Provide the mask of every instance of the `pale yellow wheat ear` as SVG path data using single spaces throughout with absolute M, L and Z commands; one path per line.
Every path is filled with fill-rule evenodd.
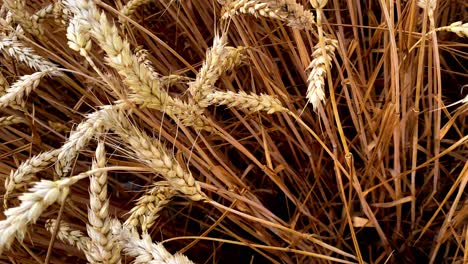
M 42 39 L 43 35 L 43 30 L 37 22 L 39 21 L 33 19 L 34 17 L 27 11 L 26 4 L 26 0 L 4 0 L 3 3 L 13 15 L 14 20 L 21 25 L 22 28 L 31 34 Z
M 153 243 L 151 236 L 147 232 L 143 232 L 141 236 L 134 230 L 122 226 L 120 222 L 114 219 L 112 227 L 112 232 L 119 236 L 121 245 L 126 255 L 136 258 L 133 263 L 138 264 L 154 263 L 165 264 L 194 264 L 187 257 L 179 253 L 172 254 L 160 243 Z
M 282 106 L 281 102 L 277 99 L 269 95 L 264 95 L 248 94 L 245 92 L 241 91 L 237 93 L 230 91 L 226 92 L 217 91 L 207 95 L 205 100 L 202 101 L 201 105 L 205 106 L 212 105 L 226 105 L 229 107 L 233 107 L 247 111 L 251 113 L 262 111 L 264 111 L 270 114 L 277 112 L 284 112 L 288 110 Z
M 468 39 L 468 23 L 463 23 L 462 21 L 458 21 L 453 23 L 448 26 L 438 28 L 437 31 L 445 31 L 452 32 L 456 34 L 460 37 L 467 37 Z
M 27 123 L 25 119 L 24 118 L 19 116 L 11 115 L 12 116 L 8 116 L 0 117 L 0 127 L 2 126 L 6 126 L 23 123 Z
M 315 19 L 313 13 L 308 10 L 305 10 L 304 6 L 296 2 L 296 0 L 239 0 L 235 1 L 229 2 L 223 6 L 223 10 L 222 19 L 226 19 L 238 14 L 250 14 L 256 17 L 265 17 L 280 20 L 286 22 L 289 27 L 300 29 L 306 29 L 314 31 L 315 24 Z M 225 1 L 218 1 L 222 3 Z
M 138 199 L 136 206 L 131 209 L 129 218 L 125 221 L 124 226 L 131 228 L 135 228 L 139 225 L 143 231 L 147 231 L 154 223 L 159 216 L 159 212 L 170 202 L 173 196 L 178 193 L 170 186 L 168 182 L 163 181 L 161 182 L 157 182 L 154 186 Z
M 15 238 L 21 241 L 23 240 L 27 229 L 27 225 L 31 223 L 35 223 L 42 213 L 51 205 L 56 202 L 63 203 L 69 192 L 69 186 L 88 176 L 76 176 L 56 181 L 43 180 L 34 184 L 32 188 L 29 189 L 29 192 L 23 194 L 18 198 L 21 202 L 19 206 L 7 209 L 4 213 L 7 219 L 0 221 L 0 255 L 3 250 L 8 249 Z
M 130 17 L 140 6 L 148 4 L 156 0 L 130 0 L 124 5 L 120 11 L 122 14 L 128 17 Z
M 190 172 L 185 170 L 179 163 L 160 142 L 151 138 L 143 131 L 134 126 L 125 115 L 116 111 L 106 111 L 107 116 L 106 119 L 112 127 L 112 130 L 120 136 L 131 148 L 135 153 L 137 158 L 141 160 L 157 173 L 161 174 L 175 190 L 195 201 L 201 201 L 209 199 L 201 190 L 199 183 L 198 183 Z
M 120 247 L 110 229 L 111 222 L 109 216 L 109 204 L 107 192 L 107 172 L 99 172 L 91 176 L 90 181 L 90 206 L 88 210 L 88 218 L 87 231 L 91 241 L 88 253 L 88 259 L 93 263 L 107 263 L 112 264 L 121 262 L 120 255 Z M 92 169 L 104 168 L 106 164 L 106 159 L 104 143 L 100 140 L 96 149 L 96 158 L 93 163 Z
M 89 249 L 90 245 L 90 239 L 84 235 L 82 231 L 72 229 L 69 223 L 65 222 L 62 219 L 58 228 L 57 234 L 57 238 L 66 243 L 86 253 Z M 57 226 L 57 221 L 54 219 L 48 219 L 45 224 L 45 228 L 51 233 L 53 233 Z
M 15 170 L 11 172 L 10 176 L 6 178 L 5 183 L 5 193 L 3 197 L 5 208 L 9 196 L 14 190 L 22 187 L 31 180 L 31 179 L 36 173 L 45 169 L 57 160 L 60 150 L 56 149 L 57 150 L 53 150 L 41 153 L 21 163 L 19 167 Z
M 19 61 L 24 63 L 31 68 L 39 71 L 43 71 L 53 69 L 58 67 L 57 65 L 51 62 L 37 54 L 34 50 L 28 47 L 14 37 L 0 36 L 0 50 L 4 53 L 14 58 Z
M 335 50 L 338 44 L 337 40 L 326 38 L 324 40 L 324 51 L 321 47 L 320 43 L 315 46 L 312 56 L 313 58 L 307 69 L 311 70 L 310 71 L 307 81 L 308 81 L 308 87 L 306 97 L 312 105 L 314 110 L 316 111 L 321 103 L 321 102 L 325 100 L 325 79 L 328 71 L 330 70 L 331 66 L 332 59 L 335 55 Z
M 18 109 L 22 109 L 25 103 L 25 99 L 39 84 L 41 80 L 44 76 L 56 74 L 57 70 L 56 68 L 46 69 L 46 70 L 23 76 L 17 81 L 11 85 L 10 89 L 7 89 L 6 94 L 0 97 L 0 108 L 8 107 L 12 107 Z
M 233 69 L 236 66 L 240 64 L 242 58 L 242 54 L 243 47 L 227 47 L 227 36 L 216 34 L 214 38 L 212 47 L 207 50 L 205 60 L 194 81 L 189 83 L 189 92 L 191 93 L 193 101 L 198 105 L 208 94 L 215 90 L 215 83 L 223 73 Z

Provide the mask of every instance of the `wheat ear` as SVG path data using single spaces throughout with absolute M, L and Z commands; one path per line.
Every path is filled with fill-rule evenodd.
M 81 231 L 77 230 L 73 230 L 70 225 L 62 220 L 59 227 L 57 234 L 57 238 L 66 243 L 77 248 L 81 251 L 86 252 L 89 250 L 90 244 L 90 239 L 84 235 Z M 56 229 L 57 221 L 54 219 L 47 219 L 45 226 L 46 230 L 52 233 Z
M 3 2 L 12 14 L 16 22 L 18 22 L 21 26 L 24 29 L 28 32 L 40 38 L 43 36 L 43 30 L 37 22 L 36 20 L 32 19 L 32 15 L 27 12 L 25 0 L 4 0 Z
M 468 39 L 468 23 L 464 23 L 460 21 L 458 21 L 453 23 L 448 26 L 441 27 L 436 30 L 439 31 L 445 31 L 452 32 L 456 34 L 460 37 L 467 37 Z
M 226 92 L 217 91 L 207 95 L 206 99 L 202 101 L 201 105 L 205 106 L 212 105 L 226 105 L 229 107 L 234 107 L 245 110 L 252 113 L 254 112 L 265 111 L 269 114 L 277 112 L 283 112 L 288 110 L 283 107 L 280 101 L 272 96 L 268 95 L 247 94 L 246 92 L 240 91 L 239 93 L 235 93 L 230 91 Z
M 121 10 L 121 13 L 126 16 L 129 17 L 141 6 L 152 2 L 153 0 L 130 0 L 125 4 Z
M 173 188 L 169 186 L 168 182 L 163 181 L 155 184 L 155 186 L 138 199 L 136 206 L 130 210 L 130 214 L 131 214 L 124 224 L 124 226 L 128 226 L 130 228 L 135 228 L 139 225 L 143 231 L 147 231 L 154 223 L 159 216 L 159 212 L 163 209 L 163 207 L 169 203 L 172 198 L 177 192 Z
M 26 46 L 15 38 L 4 36 L 0 36 L 0 50 L 19 61 L 25 63 L 29 67 L 38 71 L 43 71 L 51 69 L 57 68 L 57 65 L 36 54 L 34 50 Z
M 107 263 L 112 264 L 121 262 L 120 257 L 120 246 L 116 242 L 114 237 L 110 231 L 110 226 L 111 224 L 108 211 L 109 206 L 109 202 L 107 199 L 107 172 L 99 172 L 90 177 L 90 207 L 88 211 L 88 216 L 89 224 L 87 224 L 87 231 L 90 238 L 91 242 L 88 254 L 93 263 Z M 99 142 L 96 151 L 96 159 L 93 163 L 92 169 L 104 168 L 106 164 L 105 150 L 103 142 Z
M 241 62 L 241 52 L 244 48 L 240 48 L 226 47 L 226 36 L 215 35 L 213 42 L 213 46 L 207 51 L 204 63 L 203 64 L 196 77 L 195 81 L 189 83 L 189 90 L 195 103 L 197 104 L 216 88 L 214 86 L 222 73 L 232 69 Z
M 165 247 L 160 243 L 153 243 L 149 234 L 145 232 L 141 236 L 133 230 L 121 226 L 121 224 L 116 220 L 114 219 L 112 229 L 113 233 L 119 236 L 121 245 L 127 255 L 135 258 L 134 263 L 137 264 L 151 263 L 168 264 L 194 264 L 187 257 L 179 253 L 173 255 L 165 249 Z
M 15 190 L 20 188 L 30 181 L 34 174 L 47 168 L 51 164 L 57 160 L 57 157 L 61 150 L 56 149 L 39 154 L 23 162 L 16 170 L 11 172 L 10 176 L 6 178 L 5 183 L 4 205 L 6 206 L 6 203 L 10 193 Z
M 24 123 L 26 123 L 26 121 L 23 117 L 12 115 L 10 116 L 0 117 L 0 127 L 3 126 L 7 126 L 15 124 Z
M 24 98 L 28 95 L 39 85 L 40 81 L 44 76 L 52 74 L 57 70 L 53 68 L 52 69 L 48 69 L 40 72 L 36 72 L 30 75 L 22 76 L 19 80 L 12 84 L 10 88 L 7 90 L 6 94 L 0 97 L 0 108 L 8 107 L 8 106 L 16 108 L 23 108 L 25 103 Z
M 117 27 L 113 24 L 109 22 L 105 14 L 99 12 L 96 6 L 92 1 L 80 0 L 73 1 L 69 0 L 64 2 L 80 21 L 80 25 L 85 25 L 90 28 L 90 32 L 107 55 L 107 62 L 122 75 L 127 86 L 133 91 L 130 100 L 144 107 L 149 107 L 161 110 L 176 121 L 188 126 L 193 126 L 199 129 L 205 129 L 210 130 L 210 126 L 202 117 L 202 111 L 178 99 L 170 97 L 168 93 L 162 90 L 160 80 L 151 78 L 152 74 L 143 64 L 139 63 L 137 58 L 130 50 L 130 44 L 119 35 Z
M 199 185 L 190 172 L 185 171 L 175 158 L 168 154 L 167 149 L 161 145 L 161 143 L 150 138 L 145 132 L 140 130 L 131 124 L 127 117 L 122 114 L 115 111 L 108 111 L 108 121 L 112 128 L 121 138 L 127 142 L 136 154 L 138 158 L 142 160 L 156 172 L 162 175 L 174 189 L 189 197 L 191 199 L 195 201 L 206 200 L 207 196 L 202 192 Z
M 87 54 L 91 48 L 91 41 L 89 33 L 87 31 L 90 29 L 85 25 L 80 25 L 80 17 L 75 16 L 69 20 L 69 25 L 67 28 L 67 34 L 66 34 L 68 41 L 68 46 L 72 49 L 79 52 L 83 56 L 87 56 Z
M 22 194 L 18 199 L 22 202 L 19 206 L 5 210 L 4 213 L 7 219 L 0 221 L 0 254 L 4 249 L 8 249 L 15 237 L 19 240 L 22 241 L 27 230 L 27 224 L 35 222 L 46 208 L 56 202 L 63 203 L 69 192 L 69 186 L 88 176 L 75 176 L 56 181 L 43 180 L 35 183 L 33 187 L 29 189 L 29 192 Z
M 312 105 L 314 110 L 317 110 L 322 101 L 324 101 L 325 97 L 325 78 L 331 66 L 332 57 L 336 56 L 335 55 L 335 50 L 337 46 L 337 41 L 333 39 L 325 38 L 324 41 L 324 47 L 322 48 L 320 43 L 315 46 L 312 56 L 313 58 L 307 69 L 311 69 L 307 80 L 308 82 L 308 87 L 306 97 Z
M 238 14 L 250 14 L 256 17 L 264 17 L 276 19 L 287 22 L 287 25 L 293 28 L 314 30 L 315 20 L 313 13 L 307 10 L 300 4 L 299 4 L 294 0 L 238 0 L 229 3 L 223 7 L 224 11 L 222 17 L 224 20 Z

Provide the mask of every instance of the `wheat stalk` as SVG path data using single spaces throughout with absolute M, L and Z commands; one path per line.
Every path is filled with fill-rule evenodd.
M 24 62 L 29 67 L 38 71 L 44 71 L 57 68 L 58 66 L 42 57 L 36 54 L 34 50 L 26 46 L 15 38 L 4 36 L 0 36 L 0 50 L 19 61 Z
M 335 55 L 335 50 L 337 46 L 337 41 L 333 39 L 325 38 L 323 49 L 320 43 L 315 46 L 312 56 L 313 58 L 307 69 L 311 69 L 307 80 L 308 82 L 308 87 L 306 97 L 312 105 L 314 110 L 317 110 L 320 104 L 325 98 L 325 77 L 331 66 L 332 57 L 336 56 Z
M 303 5 L 299 4 L 294 0 L 238 0 L 229 3 L 223 7 L 223 12 L 222 19 L 227 19 L 239 14 L 250 14 L 256 17 L 264 17 L 276 19 L 287 22 L 287 25 L 293 28 L 314 30 L 315 22 L 314 15 L 309 11 L 304 9 Z
M 127 255 L 135 258 L 134 263 L 137 264 L 149 263 L 172 264 L 194 264 L 187 257 L 181 254 L 177 253 L 173 255 L 165 249 L 165 247 L 160 243 L 153 243 L 149 234 L 145 232 L 141 236 L 133 230 L 121 226 L 121 225 L 116 219 L 112 225 L 113 233 L 119 236 L 121 245 Z
M 228 71 L 232 69 L 241 62 L 241 52 L 243 48 L 226 47 L 226 36 L 215 35 L 213 42 L 213 46 L 207 51 L 205 60 L 194 81 L 189 83 L 189 90 L 195 103 L 197 104 L 215 89 L 214 85 L 224 71 Z
M 37 22 L 38 21 L 34 20 L 29 12 L 27 12 L 25 0 L 4 0 L 3 3 L 9 10 L 13 15 L 14 19 L 28 32 L 40 38 L 43 36 L 43 30 Z
M 107 172 L 99 172 L 90 177 L 90 207 L 88 211 L 88 216 L 89 224 L 87 224 L 87 231 L 91 241 L 90 247 L 88 252 L 89 258 L 93 260 L 92 263 L 120 263 L 120 248 L 110 231 L 110 224 L 111 224 L 108 211 L 109 206 L 109 202 L 107 199 Z M 104 168 L 106 164 L 105 150 L 103 142 L 99 142 L 96 151 L 96 159 L 93 163 L 92 169 Z
M 7 219 L 0 221 L 0 254 L 4 249 L 8 249 L 15 237 L 21 242 L 24 238 L 27 228 L 27 224 L 35 222 L 46 208 L 56 202 L 63 203 L 69 191 L 69 186 L 88 176 L 82 175 L 84 176 L 76 176 L 56 181 L 43 180 L 35 183 L 33 187 L 29 189 L 29 192 L 22 194 L 18 199 L 22 202 L 19 206 L 5 210 L 4 213 Z
M 154 187 L 138 199 L 136 206 L 131 209 L 129 213 L 131 214 L 124 224 L 124 226 L 128 226 L 130 228 L 136 228 L 139 224 L 144 232 L 149 229 L 153 225 L 155 221 L 159 216 L 159 213 L 167 203 L 169 203 L 172 198 L 176 193 L 176 192 L 166 181 L 156 183 Z
M 12 115 L 10 116 L 8 116 L 0 117 L 0 127 L 3 126 L 7 126 L 15 124 L 24 123 L 26 123 L 26 121 L 23 117 Z
M 70 226 L 70 224 L 60 220 L 59 230 L 58 228 L 57 236 L 60 240 L 66 243 L 79 249 L 80 251 L 87 252 L 89 251 L 90 243 L 90 239 L 84 235 L 81 231 L 77 230 L 73 230 Z M 53 233 L 56 228 L 57 222 L 55 219 L 48 219 L 46 222 L 45 227 L 49 232 Z
M 212 105 L 226 105 L 229 107 L 234 107 L 245 110 L 252 113 L 254 112 L 265 111 L 269 114 L 277 112 L 283 112 L 288 110 L 282 106 L 281 102 L 277 99 L 269 95 L 265 95 L 249 94 L 243 91 L 236 93 L 230 91 L 226 92 L 216 91 L 206 96 L 206 99 L 201 102 L 201 105 L 205 106 Z
M 34 175 L 36 173 L 43 170 L 49 166 L 49 165 L 57 160 L 57 157 L 61 150 L 56 149 L 50 151 L 44 152 L 33 157 L 23 162 L 16 170 L 11 172 L 10 176 L 6 178 L 5 183 L 4 205 L 6 208 L 6 203 L 10 193 L 17 189 L 21 188 L 24 184 L 29 182 Z

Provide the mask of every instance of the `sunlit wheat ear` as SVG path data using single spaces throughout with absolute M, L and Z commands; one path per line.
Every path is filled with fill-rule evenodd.
M 91 40 L 88 32 L 90 28 L 85 25 L 80 25 L 80 18 L 76 16 L 69 20 L 69 24 L 67 28 L 67 34 L 66 34 L 68 41 L 68 46 L 72 49 L 79 52 L 81 56 L 86 56 L 91 48 Z
M 136 206 L 131 209 L 129 213 L 131 214 L 124 224 L 124 226 L 131 228 L 135 228 L 140 225 L 143 231 L 147 231 L 154 223 L 159 216 L 159 212 L 170 202 L 172 198 L 177 192 L 171 187 L 170 187 L 168 182 L 162 181 L 164 182 L 157 182 L 153 188 L 148 191 L 142 196 L 138 200 Z
M 31 14 L 27 11 L 26 4 L 26 0 L 4 0 L 3 3 L 9 10 L 13 15 L 14 20 L 21 25 L 23 29 L 35 36 L 39 37 L 43 37 L 43 30 L 37 22 L 32 18 Z
M 464 23 L 464 24 L 460 21 L 458 21 L 453 23 L 448 26 L 442 27 L 437 30 L 441 31 L 440 30 L 452 32 L 456 34 L 460 37 L 468 37 L 468 23 Z
M 120 246 L 115 239 L 110 230 L 110 226 L 111 224 L 108 211 L 109 205 L 107 190 L 107 172 L 99 172 L 90 177 L 90 207 L 88 210 L 88 218 L 87 231 L 91 241 L 90 247 L 88 253 L 89 258 L 92 260 L 92 263 L 120 263 Z M 92 169 L 104 168 L 106 164 L 106 158 L 104 144 L 101 140 L 98 144 L 96 151 L 96 159 L 93 163 Z
M 123 114 L 112 111 L 107 111 L 108 116 L 107 119 L 109 123 L 113 125 L 112 129 L 128 144 L 135 153 L 138 159 L 142 160 L 144 162 L 152 169 L 163 176 L 173 188 L 194 201 L 198 201 L 207 200 L 208 198 L 201 190 L 199 183 L 194 178 L 191 173 L 185 170 L 160 142 L 151 138 L 143 131 L 134 126 Z
M 23 162 L 16 170 L 11 172 L 10 176 L 6 178 L 5 183 L 4 205 L 6 206 L 6 203 L 10 194 L 16 189 L 20 188 L 27 184 L 36 173 L 45 169 L 58 159 L 57 158 L 60 151 L 58 150 L 51 150 L 37 155 Z
M 55 67 L 50 69 L 47 69 L 43 71 L 34 73 L 29 75 L 22 76 L 18 81 L 14 82 L 8 90 L 7 88 L 6 94 L 0 97 L 0 108 L 9 107 L 13 107 L 19 109 L 24 107 L 26 97 L 38 86 L 41 80 L 44 76 L 54 74 L 56 71 Z
M 6 126 L 23 123 L 26 123 L 26 121 L 23 117 L 12 115 L 10 116 L 8 116 L 0 117 L 0 127 L 2 126 Z
M 59 227 L 57 234 L 57 238 L 66 243 L 77 248 L 81 251 L 86 252 L 89 250 L 90 244 L 90 239 L 84 235 L 81 231 L 77 230 L 73 230 L 70 225 L 62 220 Z M 49 219 L 46 221 L 45 228 L 51 233 L 53 233 L 56 227 L 57 223 L 56 219 Z
M 324 56 L 320 44 L 317 44 L 314 48 L 313 54 L 312 55 L 313 59 L 309 65 L 307 69 L 311 70 L 307 79 L 308 83 L 308 87 L 306 97 L 312 105 L 314 110 L 317 110 L 318 106 L 325 100 L 325 80 L 327 73 L 331 68 L 332 59 L 335 55 L 335 50 L 337 46 L 337 41 L 333 39 L 325 39 L 325 50 L 326 56 Z
M 238 48 L 228 47 L 226 45 L 226 36 L 215 35 L 213 42 L 213 46 L 207 51 L 204 63 L 203 64 L 196 77 L 195 81 L 189 83 L 189 90 L 196 105 L 197 104 L 216 88 L 213 86 L 223 73 L 233 69 L 233 68 L 241 63 L 241 53 L 243 49 L 242 47 Z
M 21 42 L 15 38 L 4 36 L 0 36 L 0 50 L 5 53 L 19 61 L 24 63 L 31 68 L 40 71 L 45 71 L 59 67 L 57 65 L 36 54 L 34 50 L 26 46 Z
M 217 91 L 207 95 L 205 100 L 202 101 L 201 105 L 205 106 L 212 105 L 224 105 L 244 110 L 252 113 L 255 112 L 264 111 L 270 114 L 277 112 L 283 112 L 288 110 L 282 106 L 281 102 L 277 99 L 269 95 L 264 95 L 248 94 L 245 92 L 241 91 L 237 93 L 229 91 L 225 92 Z
M 18 199 L 22 202 L 19 206 L 5 210 L 4 213 L 7 219 L 0 221 L 0 254 L 4 249 L 8 249 L 15 238 L 22 241 L 26 233 L 28 224 L 36 222 L 45 209 L 46 209 L 55 202 L 63 203 L 69 192 L 69 187 L 77 181 L 86 177 L 87 176 L 77 176 L 55 181 L 43 180 L 34 184 L 33 187 L 29 189 L 29 192 L 22 194 Z
M 144 231 L 141 236 L 133 230 L 121 226 L 121 224 L 115 219 L 112 226 L 112 232 L 119 236 L 121 245 L 126 255 L 130 256 L 135 258 L 134 263 L 137 264 L 151 263 L 170 264 L 194 264 L 187 257 L 181 254 L 177 253 L 173 255 L 165 249 L 165 247 L 160 243 L 153 243 L 151 236 Z
M 223 10 L 222 19 L 226 19 L 238 14 L 250 14 L 256 17 L 264 17 L 276 19 L 286 22 L 288 26 L 299 29 L 305 29 L 314 30 L 315 24 L 315 19 L 313 13 L 306 9 L 300 4 L 293 0 L 237 0 L 224 5 Z
M 131 0 L 127 2 L 120 11 L 122 14 L 128 17 L 130 17 L 140 6 L 151 3 L 152 2 L 156 0 Z

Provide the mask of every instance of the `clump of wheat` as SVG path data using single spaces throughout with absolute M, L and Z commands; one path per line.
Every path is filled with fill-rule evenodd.
M 165 247 L 160 243 L 153 243 L 149 234 L 145 232 L 142 233 L 141 238 L 139 234 L 134 231 L 122 226 L 118 221 L 113 221 L 113 233 L 119 236 L 121 245 L 125 253 L 130 256 L 135 258 L 134 263 L 138 264 L 149 263 L 174 264 L 174 263 L 183 264 L 194 264 L 187 257 L 181 254 L 177 253 L 173 255 L 165 249 Z
M 8 249 L 15 237 L 21 241 L 24 237 L 27 230 L 27 224 L 35 222 L 46 208 L 56 202 L 63 203 L 69 191 L 70 186 L 86 176 L 76 176 L 74 177 L 68 178 L 56 181 L 43 180 L 39 182 L 35 183 L 33 187 L 29 189 L 29 192 L 22 194 L 18 199 L 22 202 L 19 206 L 5 210 L 4 213 L 7 219 L 0 221 L 0 254 L 4 249 Z
M 337 46 L 337 41 L 333 39 L 325 38 L 324 41 L 324 51 L 321 47 L 320 43 L 315 46 L 312 56 L 313 56 L 313 59 L 307 68 L 311 70 L 307 79 L 308 83 L 308 87 L 306 97 L 312 105 L 314 110 L 316 110 L 320 104 L 325 98 L 325 78 L 328 70 L 330 69 L 332 60 L 335 54 L 334 53 Z
M 195 103 L 197 104 L 215 89 L 214 85 L 224 71 L 225 72 L 231 70 L 241 62 L 241 53 L 243 49 L 242 47 L 235 48 L 226 46 L 226 36 L 222 36 L 216 35 L 214 38 L 212 47 L 207 51 L 204 63 L 198 73 L 195 81 L 189 83 L 189 90 Z
M 88 211 L 88 218 L 87 231 L 90 238 L 91 242 L 88 254 L 93 263 L 120 263 L 120 248 L 110 231 L 110 226 L 111 224 L 108 211 L 109 205 L 107 190 L 107 172 L 99 172 L 90 177 L 90 207 Z M 96 151 L 96 159 L 93 163 L 92 169 L 104 168 L 106 163 L 104 144 L 103 142 L 99 142 Z
M 16 170 L 11 172 L 10 176 L 6 178 L 5 183 L 5 187 L 4 202 L 5 206 L 10 193 L 16 189 L 20 188 L 24 186 L 24 184 L 28 183 L 35 173 L 43 170 L 49 166 L 58 159 L 57 157 L 61 150 L 56 149 L 39 154 L 23 162 Z
M 283 112 L 288 110 L 282 106 L 281 102 L 277 99 L 269 95 L 264 95 L 248 94 L 243 91 L 237 93 L 229 91 L 225 92 L 217 91 L 207 95 L 205 100 L 203 100 L 201 104 L 204 106 L 213 105 L 226 105 L 229 107 L 234 107 L 252 112 L 266 111 L 269 115 L 276 112 Z
M 30 75 L 22 76 L 19 80 L 12 84 L 10 88 L 5 92 L 7 93 L 0 98 L 0 108 L 8 107 L 8 106 L 16 108 L 23 108 L 25 103 L 24 99 L 28 95 L 38 86 L 42 78 L 47 75 L 53 74 L 58 69 L 52 68 L 40 72 L 36 72 Z
M 177 192 L 173 188 L 169 186 L 168 182 L 163 181 L 156 183 L 154 187 L 138 199 L 136 206 L 131 209 L 129 213 L 131 214 L 124 224 L 124 226 L 131 228 L 135 228 L 140 225 L 143 231 L 148 230 L 154 223 L 157 218 L 159 217 L 159 213 L 163 208 L 166 204 L 170 202 L 172 198 Z
M 40 71 L 44 71 L 52 69 L 57 68 L 57 65 L 36 54 L 34 50 L 26 46 L 14 37 L 0 36 L 0 50 L 19 61 L 23 62 L 31 68 Z
M 261 16 L 276 19 L 287 22 L 288 26 L 299 29 L 305 29 L 314 30 L 315 20 L 313 13 L 307 10 L 300 4 L 299 4 L 294 0 L 238 0 L 229 3 L 223 6 L 223 13 L 222 18 L 226 19 L 238 14 L 250 14 L 256 17 Z
M 75 247 L 84 252 L 88 252 L 90 245 L 90 239 L 84 235 L 81 231 L 72 229 L 69 224 L 61 220 L 58 229 L 57 236 L 61 241 L 65 242 L 70 245 Z M 48 219 L 46 222 L 45 227 L 49 232 L 53 233 L 57 226 L 57 221 L 54 219 Z
M 26 123 L 26 120 L 22 117 L 14 115 L 10 115 L 12 116 L 8 116 L 0 117 L 0 127 L 3 126 L 7 126 L 15 124 L 24 123 Z
M 4 0 L 3 2 L 4 4 L 12 14 L 16 22 L 17 22 L 21 25 L 23 29 L 35 36 L 40 37 L 43 35 L 43 30 L 37 22 L 37 20 L 32 19 L 31 14 L 27 11 L 26 6 L 26 0 Z

